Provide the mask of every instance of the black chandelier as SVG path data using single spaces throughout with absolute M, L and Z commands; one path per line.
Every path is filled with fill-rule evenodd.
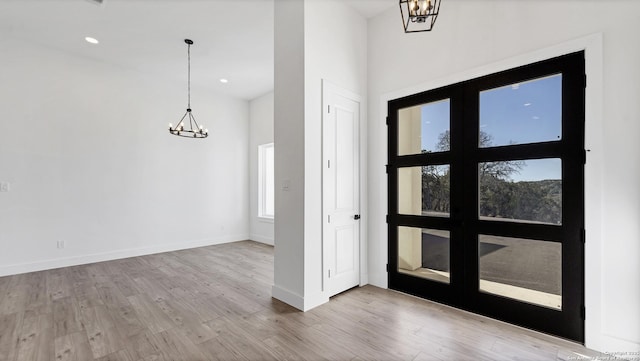
M 439 12 L 441 0 L 400 0 L 399 3 L 405 33 L 431 31 L 434 25 Z
M 198 125 L 192 113 L 190 102 L 190 48 L 194 41 L 187 39 L 183 40 L 187 44 L 188 62 L 188 102 L 186 112 L 175 127 L 170 123 L 169 126 L 169 132 L 174 135 L 191 138 L 206 138 L 208 135 L 208 129 L 203 129 L 203 125 Z M 189 128 L 185 129 L 185 118 L 188 118 L 189 124 Z

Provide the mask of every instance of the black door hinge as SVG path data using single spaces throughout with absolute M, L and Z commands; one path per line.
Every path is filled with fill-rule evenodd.
M 582 320 L 586 320 L 586 309 L 584 305 L 582 306 L 581 307 L 581 316 Z
M 386 222 L 388 225 L 389 221 L 389 215 L 386 215 L 385 219 L 386 217 Z
M 386 125 L 389 125 L 389 118 L 387 115 L 386 120 Z
M 386 264 L 386 271 L 389 272 L 389 266 L 390 265 Z
M 389 165 L 387 165 L 389 164 L 385 165 L 385 171 L 387 175 L 389 172 Z
M 586 242 L 586 230 L 584 228 L 581 230 L 581 234 L 582 242 L 584 245 Z

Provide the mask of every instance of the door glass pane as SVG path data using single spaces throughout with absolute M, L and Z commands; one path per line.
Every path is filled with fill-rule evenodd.
M 418 277 L 446 283 L 450 283 L 449 240 L 449 231 L 400 226 L 398 228 L 398 272 Z
M 433 102 L 401 109 L 398 112 L 398 155 L 405 155 L 444 151 L 449 151 L 450 109 L 450 103 L 449 99 Z
M 491 162 L 479 163 L 479 213 L 480 219 L 491 220 L 506 220 L 518 222 L 562 224 L 562 164 L 560 159 L 552 158 L 521 161 L 522 160 Z
M 558 74 L 521 83 L 517 83 L 480 92 L 479 98 L 480 104 L 480 118 L 479 147 L 483 148 L 487 147 L 560 140 L 562 135 L 562 75 Z
M 561 270 L 562 248 L 561 243 L 536 240 L 484 235 L 479 235 L 479 259 L 480 291 L 498 295 L 559 310 L 562 308 L 562 274 Z
M 411 167 L 398 168 L 398 213 L 408 215 L 421 215 L 426 216 L 449 217 L 450 207 L 450 165 L 429 165 L 431 166 Z

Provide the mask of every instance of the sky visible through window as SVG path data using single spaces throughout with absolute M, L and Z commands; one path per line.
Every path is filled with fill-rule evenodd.
M 487 90 L 480 93 L 480 131 L 490 136 L 491 140 L 491 145 L 479 145 L 482 147 L 532 143 L 559 140 L 561 136 L 561 111 L 562 97 L 561 93 L 562 75 L 560 74 Z M 449 100 L 443 100 L 422 105 L 422 132 L 421 137 L 422 149 L 432 152 L 438 151 L 438 143 L 440 135 L 449 130 L 450 115 L 450 104 Z M 517 173 L 511 175 L 511 179 L 515 182 L 522 181 L 532 181 L 552 179 L 561 179 L 561 162 L 558 158 L 541 161 L 526 161 L 522 169 Z

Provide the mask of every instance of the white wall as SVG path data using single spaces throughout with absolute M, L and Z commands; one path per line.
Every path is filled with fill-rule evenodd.
M 274 228 L 275 238 L 274 261 L 274 284 L 271 292 L 274 297 L 300 309 L 304 309 L 304 209 L 304 103 L 305 99 L 304 88 L 304 1 L 290 0 L 275 0 L 274 11 L 274 147 L 275 168 L 274 172 L 275 182 L 275 217 Z
M 322 227 L 323 223 L 322 208 L 322 82 L 324 80 L 359 95 L 365 100 L 367 88 L 366 78 L 367 46 L 367 24 L 365 19 L 351 8 L 337 1 L 321 0 L 307 0 L 305 4 L 305 171 L 305 296 L 320 301 L 328 297 L 323 291 L 322 238 Z M 361 105 L 361 144 L 364 148 L 361 152 L 361 164 L 366 166 L 367 158 L 365 149 L 366 139 L 366 102 Z M 361 202 L 362 218 L 361 223 L 361 244 L 366 246 L 366 193 L 362 193 Z M 366 257 L 361 260 L 363 277 L 366 277 Z M 365 182 L 361 182 L 363 192 L 366 192 Z M 361 174 L 366 174 L 366 168 L 361 168 Z
M 274 123 L 274 93 L 270 92 L 249 102 L 250 111 L 249 132 L 249 176 L 250 180 L 249 185 L 250 202 L 249 206 L 250 224 L 250 239 L 260 242 L 272 245 L 274 244 L 274 227 L 273 220 L 258 217 L 258 199 L 259 195 L 258 188 L 259 167 L 258 160 L 258 146 L 263 144 L 272 143 L 274 139 L 273 135 Z
M 509 0 L 492 2 L 462 1 L 444 2 L 434 30 L 429 33 L 403 34 L 397 9 L 390 10 L 369 21 L 369 174 L 369 252 L 370 282 L 385 288 L 387 284 L 385 266 L 387 262 L 385 217 L 387 192 L 384 165 L 386 161 L 386 100 L 500 70 L 504 67 L 580 47 L 586 48 L 588 85 L 587 94 L 586 146 L 590 151 L 586 167 L 586 224 L 587 232 L 586 255 L 586 346 L 604 351 L 640 351 L 640 224 L 640 144 L 637 140 L 640 129 L 640 81 L 640 43 L 636 40 L 640 29 L 640 2 L 629 0 L 603 2 L 570 0 L 547 2 L 528 2 Z
M 324 0 L 308 0 L 304 1 L 276 0 L 275 12 L 275 104 L 276 198 L 275 240 L 275 284 L 273 290 L 273 296 L 305 311 L 327 301 L 328 297 L 322 287 L 322 165 L 322 140 L 321 136 L 322 92 L 321 84 L 323 79 L 357 94 L 366 95 L 366 21 L 352 9 L 338 1 Z M 287 179 L 291 185 L 289 191 L 283 191 L 281 185 Z M 362 130 L 366 129 L 366 115 L 363 107 Z M 363 151 L 363 175 L 366 170 L 366 152 Z M 367 143 L 363 134 L 362 145 Z M 363 225 L 367 217 L 363 214 Z
M 0 275 L 23 272 L 128 256 L 240 240 L 248 238 L 248 102 L 192 88 L 192 104 L 196 118 L 210 130 L 209 139 L 195 140 L 171 136 L 167 129 L 169 121 L 176 124 L 185 111 L 186 87 L 184 83 L 170 83 L 131 71 L 3 36 L 0 41 L 2 64 L 0 70 L 0 107 L 3 113 L 0 135 L 0 182 L 11 182 L 11 192 L 0 194 Z M 60 240 L 66 241 L 66 249 L 57 249 L 55 243 Z

